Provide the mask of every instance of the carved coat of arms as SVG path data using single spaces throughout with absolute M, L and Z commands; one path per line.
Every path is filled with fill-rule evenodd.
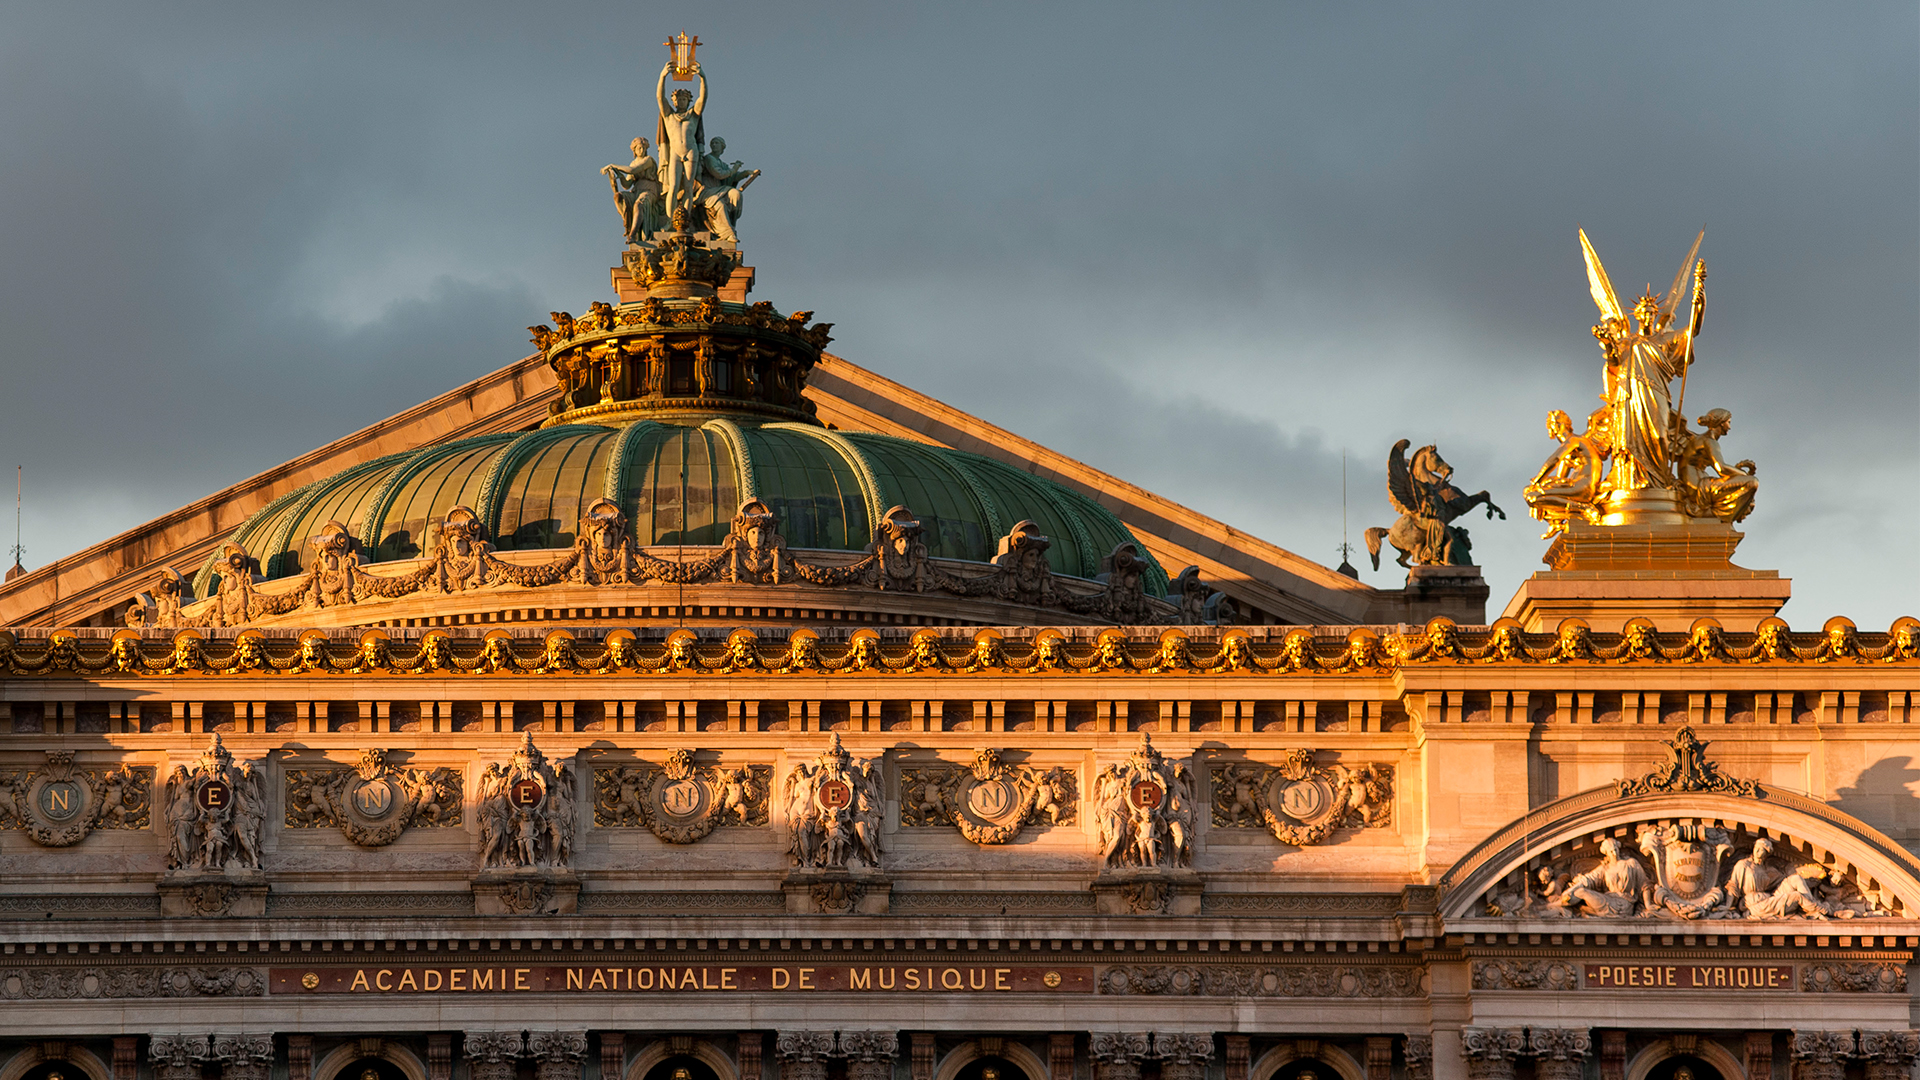
M 290 828 L 337 827 L 349 841 L 369 848 L 393 843 L 410 827 L 458 826 L 462 819 L 463 779 L 460 770 L 444 767 L 429 770 L 397 768 L 388 761 L 384 750 L 367 748 L 353 769 L 316 769 L 288 770 L 286 784 L 285 825 Z
M 644 765 L 603 768 L 594 771 L 594 825 L 601 827 L 646 827 L 667 843 L 686 844 L 702 839 L 719 826 L 766 826 L 772 775 L 770 766 L 696 765 L 694 751 L 678 747 L 660 767 Z
M 1073 770 L 1061 767 L 1043 770 L 1006 763 L 996 749 L 978 749 L 969 768 L 941 765 L 902 768 L 901 775 L 901 823 L 904 827 L 953 825 L 969 840 L 978 844 L 1003 844 L 1014 840 L 1028 824 L 1043 826 L 1073 824 L 1079 794 Z

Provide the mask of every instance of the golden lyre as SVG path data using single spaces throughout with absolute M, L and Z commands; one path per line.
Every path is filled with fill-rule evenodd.
M 696 62 L 696 51 L 700 42 L 697 36 L 690 38 L 683 32 L 676 38 L 671 38 L 663 44 L 669 47 L 674 81 L 690 81 L 693 76 L 693 68 Z

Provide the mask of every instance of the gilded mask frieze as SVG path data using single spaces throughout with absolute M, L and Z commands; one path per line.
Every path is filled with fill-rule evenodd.
M 1212 789 L 1212 826 L 1219 828 L 1265 828 L 1283 843 L 1294 846 L 1325 844 L 1337 830 L 1391 827 L 1394 792 L 1394 767 L 1384 763 L 1317 765 L 1313 750 L 1295 749 L 1277 767 L 1249 761 L 1217 764 L 1210 770 Z
M 1078 799 L 1077 782 L 1073 770 L 1061 766 L 1043 770 L 1004 762 L 998 749 L 976 749 L 971 766 L 935 765 L 903 766 L 900 773 L 901 825 L 909 827 L 953 827 L 975 844 L 1004 844 L 1016 839 L 1027 826 L 1044 827 L 1075 824 Z
M 663 841 L 676 844 L 694 843 L 723 826 L 766 826 L 769 821 L 769 805 L 773 774 L 771 766 L 753 765 L 732 766 L 695 764 L 696 752 L 681 747 L 670 753 L 663 764 L 603 767 L 594 769 L 593 815 L 596 828 L 647 828 Z
M 49 750 L 44 765 L 36 769 L 0 772 L 0 827 L 22 829 L 34 842 L 54 848 L 77 844 L 95 829 L 114 830 L 145 829 L 150 823 L 153 768 L 140 766 L 85 770 L 75 766 L 72 750 Z
M 448 767 L 429 769 L 398 768 L 389 762 L 385 750 L 368 748 L 353 769 L 289 769 L 286 773 L 284 826 L 291 829 L 338 828 L 350 842 L 366 847 L 381 847 L 396 841 L 408 828 L 452 827 L 462 823 L 463 776 L 460 770 Z

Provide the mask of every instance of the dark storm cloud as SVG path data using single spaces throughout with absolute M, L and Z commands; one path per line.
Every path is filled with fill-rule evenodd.
M 31 566 L 241 479 L 523 354 L 524 324 L 607 295 L 616 221 L 597 169 L 651 127 L 660 39 L 683 28 L 701 34 L 713 83 L 708 132 L 767 175 L 752 188 L 741 229 L 765 299 L 834 321 L 846 357 L 1323 562 L 1337 561 L 1340 452 L 1351 454 L 1352 531 L 1387 522 L 1381 459 L 1394 438 L 1438 443 L 1469 488 L 1488 487 L 1516 519 L 1471 524 L 1499 604 L 1543 550 L 1517 492 L 1549 447 L 1539 423 L 1548 407 L 1582 413 L 1600 385 L 1573 225 L 1585 224 L 1623 292 L 1669 281 L 1696 228 L 1708 226 L 1709 311 L 1687 407 L 1732 409 L 1731 452 L 1760 461 L 1763 494 L 1739 560 L 1795 577 L 1797 623 L 1842 610 L 1873 626 L 1920 607 L 1920 572 L 1903 550 L 1920 525 L 1911 495 L 1920 399 L 1920 17 L 1910 3 L 1813 9 L 1762 5 L 1085 6 L 731 5 L 689 17 L 679 8 L 496 5 L 268 7 L 107 4 L 0 12 L 0 454 L 28 466 Z

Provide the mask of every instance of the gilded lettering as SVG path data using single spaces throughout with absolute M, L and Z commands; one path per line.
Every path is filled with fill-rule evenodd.
M 449 990 L 463 992 L 468 989 L 463 982 L 465 971 L 456 967 L 449 970 Z
M 403 969 L 397 988 L 402 991 L 419 991 L 419 984 L 412 969 Z
M 376 975 L 374 982 L 375 987 L 379 990 L 384 991 L 391 991 L 393 988 L 388 981 L 392 974 L 391 969 L 380 969 Z
M 673 990 L 678 988 L 676 973 L 671 968 L 660 968 L 658 972 L 658 984 L 661 990 Z
M 607 983 L 602 969 L 593 969 L 592 978 L 585 988 L 589 990 L 599 989 L 603 990 L 607 988 Z M 572 980 L 573 972 L 570 972 L 570 983 Z
M 436 992 L 442 989 L 443 983 L 443 973 L 438 969 L 429 968 L 422 972 L 423 989 L 430 992 Z
M 848 989 L 853 990 L 872 990 L 871 969 L 865 968 L 854 969 L 850 967 Z
M 517 991 L 531 989 L 526 977 L 529 973 L 531 969 L 515 969 L 515 982 L 514 989 Z
M 791 983 L 791 974 L 787 969 L 776 967 L 771 970 L 771 985 L 773 989 L 786 989 Z
M 700 969 L 700 988 L 704 990 L 716 990 L 721 988 L 718 985 L 710 983 L 709 977 L 711 969 L 704 967 Z
M 985 990 L 987 986 L 987 973 L 985 969 L 974 968 L 968 970 L 968 989 L 976 991 Z
M 940 978 L 942 988 L 950 990 L 960 990 L 963 986 L 963 978 L 957 968 L 942 969 Z
M 994 990 L 999 991 L 1010 991 L 1012 988 L 1008 980 L 1011 969 L 997 968 L 994 971 Z
M 880 969 L 879 976 L 879 987 L 884 990 L 894 990 L 897 984 L 896 969 L 889 967 Z
M 809 967 L 798 968 L 799 978 L 799 989 L 814 989 L 811 979 L 813 973 L 816 969 Z
M 1750 969 L 1745 968 L 1741 968 L 1737 970 L 1737 979 L 1738 985 L 1742 988 L 1749 988 L 1751 985 L 1751 974 Z
M 905 975 L 905 988 L 909 990 L 917 990 L 921 988 L 919 969 L 907 968 Z
M 700 980 L 694 968 L 689 967 L 684 969 L 680 981 L 680 988 L 684 990 L 701 989 Z
M 635 974 L 639 977 L 641 990 L 652 990 L 654 986 L 654 969 L 648 968 L 643 968 L 629 974 L 630 985 Z
M 494 987 L 494 969 L 472 969 L 472 990 L 477 991 L 491 991 Z
M 585 989 L 584 973 L 581 969 L 569 968 L 566 971 L 566 988 L 570 990 Z
M 1665 981 L 1663 985 L 1674 987 L 1678 987 L 1677 974 L 1677 969 L 1673 966 L 1669 966 L 1664 969 L 1664 975 Z
M 733 979 L 737 969 L 728 967 L 721 969 L 721 989 L 728 990 L 738 989 L 738 986 L 734 983 Z
M 355 977 L 349 991 L 364 991 L 370 989 L 365 973 L 363 969 L 356 969 Z

